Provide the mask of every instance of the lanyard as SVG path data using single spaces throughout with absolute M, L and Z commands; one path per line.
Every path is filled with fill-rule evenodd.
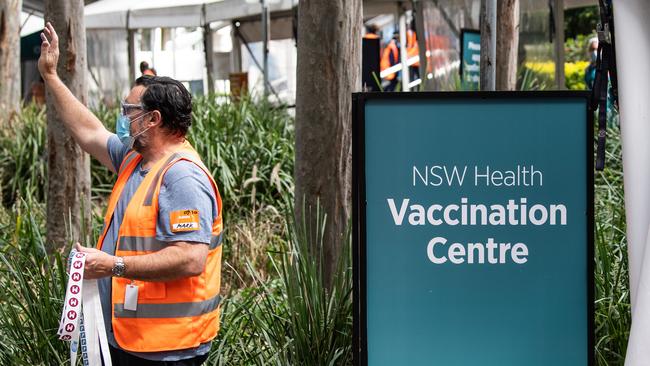
M 72 250 L 68 259 L 69 272 L 65 300 L 58 331 L 59 339 L 70 342 L 70 366 L 75 366 L 79 349 L 81 349 L 82 357 L 82 365 L 87 366 L 100 366 L 103 357 L 104 366 L 112 366 L 99 295 L 97 280 L 84 280 L 83 275 L 85 264 L 86 254 Z

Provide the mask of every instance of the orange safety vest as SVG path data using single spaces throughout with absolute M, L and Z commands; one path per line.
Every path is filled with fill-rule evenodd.
M 407 33 L 407 58 L 410 59 L 414 57 L 419 56 L 419 46 L 417 42 L 417 38 L 416 33 L 412 30 L 408 30 Z M 419 61 L 409 66 L 412 67 L 419 67 Z
M 382 56 L 380 60 L 380 70 L 383 71 L 396 64 L 399 62 L 399 50 L 396 44 L 396 40 L 391 40 L 386 46 L 383 51 Z M 396 77 L 397 73 L 396 72 L 388 75 L 383 78 L 387 80 L 392 80 Z M 391 54 L 394 61 L 395 62 L 391 62 Z
M 379 35 L 372 33 L 367 33 L 362 37 L 365 39 L 379 39 Z
M 115 256 L 142 255 L 158 251 L 168 244 L 155 239 L 158 210 L 158 198 L 164 174 L 174 164 L 180 160 L 187 160 L 199 166 L 209 178 L 215 193 L 219 213 L 212 225 L 212 237 L 204 271 L 199 275 L 166 282 L 149 282 L 116 277 L 112 277 L 112 324 L 116 341 L 125 350 L 135 352 L 147 352 L 166 351 L 193 348 L 214 338 L 219 330 L 221 264 L 222 250 L 222 202 L 216 183 L 192 146 L 186 141 L 179 150 L 159 160 L 146 175 L 128 205 L 118 233 Z M 128 179 L 143 157 L 132 150 L 125 157 L 119 169 L 117 181 L 113 187 L 104 221 L 104 230 L 97 243 L 97 248 L 101 249 L 116 206 Z M 136 311 L 124 310 L 124 303 L 126 286 L 131 283 L 138 286 L 138 302 Z

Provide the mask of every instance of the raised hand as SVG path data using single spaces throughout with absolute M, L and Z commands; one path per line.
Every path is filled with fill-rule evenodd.
M 44 80 L 55 76 L 57 75 L 57 67 L 59 56 L 59 40 L 56 32 L 50 22 L 48 22 L 40 36 L 42 40 L 40 57 L 38 61 L 38 68 Z

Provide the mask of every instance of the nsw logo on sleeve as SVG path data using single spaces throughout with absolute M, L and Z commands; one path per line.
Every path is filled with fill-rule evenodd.
M 195 231 L 200 229 L 199 212 L 198 210 L 188 209 L 190 210 L 184 210 L 172 211 L 170 214 L 170 219 L 171 231 L 174 232 Z

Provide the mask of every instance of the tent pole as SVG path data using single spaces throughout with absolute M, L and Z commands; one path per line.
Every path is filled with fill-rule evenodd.
M 203 27 L 204 47 L 205 63 L 207 71 L 207 90 L 209 94 L 214 93 L 214 84 L 212 55 L 213 51 L 212 33 L 209 24 L 205 24 Z
M 238 21 L 233 21 L 231 27 L 231 38 L 232 42 L 231 61 L 231 72 L 238 73 L 242 72 L 242 62 L 241 41 L 239 37 L 238 38 L 237 33 Z
M 269 24 L 270 26 L 269 17 L 269 11 L 268 6 L 266 0 L 260 0 L 262 8 L 262 20 L 263 52 L 263 64 L 264 86 L 264 97 L 268 96 L 269 75 L 268 68 L 269 40 L 270 33 Z
M 130 10 L 127 10 L 126 17 L 127 46 L 128 72 L 129 88 L 133 87 L 135 80 L 135 32 L 130 27 Z
M 210 22 L 206 21 L 206 7 L 204 3 L 202 7 L 202 12 L 204 50 L 205 61 L 207 81 L 207 88 L 208 94 L 213 94 L 214 92 L 213 60 L 212 57 L 214 49 L 213 48 L 213 40 L 212 33 L 210 27 Z
M 135 81 L 135 73 L 136 75 L 135 66 L 136 61 L 135 58 L 135 30 L 131 29 L 127 29 L 127 43 L 128 51 L 129 73 L 129 82 L 131 87 Z
M 402 91 L 406 92 L 410 90 L 410 82 L 409 67 L 407 64 L 408 57 L 407 52 L 407 35 L 406 14 L 404 10 L 400 8 L 401 12 L 399 19 L 399 25 L 400 47 L 400 60 L 402 67 Z

